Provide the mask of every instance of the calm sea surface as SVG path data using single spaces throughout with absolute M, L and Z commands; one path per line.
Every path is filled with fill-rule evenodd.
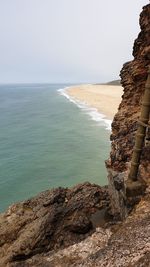
M 102 185 L 107 184 L 104 160 L 107 159 L 110 147 L 109 138 L 110 133 L 106 128 L 104 121 L 91 119 L 90 112 L 94 112 L 76 105 L 58 92 L 58 89 L 68 86 L 64 84 L 53 85 L 51 84 L 29 84 L 27 85 L 0 85 L 0 211 L 2 211 L 14 202 L 26 199 L 32 196 L 43 190 L 60 186 L 69 187 L 78 183 L 86 181 Z

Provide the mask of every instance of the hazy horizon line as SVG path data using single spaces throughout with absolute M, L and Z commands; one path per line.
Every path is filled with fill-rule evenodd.
M 0 85 L 10 85 L 14 84 L 14 85 L 29 84 L 55 84 L 53 85 L 58 84 L 103 84 L 119 80 L 121 79 L 117 78 L 119 79 L 115 78 L 117 79 L 110 80 L 103 82 L 105 81 L 97 82 L 99 81 L 91 82 L 87 81 L 81 82 L 83 81 L 79 82 L 81 81 L 75 82 L 76 81 L 72 82 L 68 82 L 70 81 L 66 82 L 65 81 L 59 82 L 0 82 Z

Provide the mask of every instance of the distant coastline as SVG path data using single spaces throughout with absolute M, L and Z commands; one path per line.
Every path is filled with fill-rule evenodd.
M 120 86 L 121 86 L 121 80 L 114 80 L 112 81 L 111 81 L 105 84 L 109 85 Z
M 121 80 L 117 79 L 119 80 L 114 80 L 104 83 L 96 83 L 92 85 L 108 85 L 121 86 Z

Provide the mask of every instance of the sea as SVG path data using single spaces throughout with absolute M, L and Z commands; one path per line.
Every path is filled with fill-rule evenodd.
M 97 112 L 97 110 L 69 96 L 66 91 L 66 88 L 71 86 L 71 84 L 16 84 L 2 85 L 1 83 L 0 88 L 0 212 L 2 212 L 12 204 L 16 202 L 24 200 L 33 196 L 42 191 L 58 187 L 70 187 L 78 183 L 88 182 L 103 185 L 107 184 L 107 175 L 105 165 L 105 160 L 109 157 L 110 145 L 109 137 L 110 135 L 110 127 L 111 121 L 106 119 L 104 115 Z

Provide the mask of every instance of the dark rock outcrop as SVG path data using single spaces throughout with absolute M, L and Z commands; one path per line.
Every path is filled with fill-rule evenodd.
M 52 190 L 48 190 L 29 200 L 12 205 L 5 213 L 0 215 L 0 267 L 4 267 L 7 263 L 12 265 L 19 261 L 18 266 L 25 266 L 20 264 L 28 259 L 29 259 L 34 255 L 44 253 L 48 251 L 57 250 L 81 241 L 94 231 L 91 218 L 92 214 L 108 206 L 109 202 L 108 191 L 106 187 L 102 188 L 97 185 L 93 185 L 89 183 L 85 183 L 76 186 L 70 189 L 59 188 Z

